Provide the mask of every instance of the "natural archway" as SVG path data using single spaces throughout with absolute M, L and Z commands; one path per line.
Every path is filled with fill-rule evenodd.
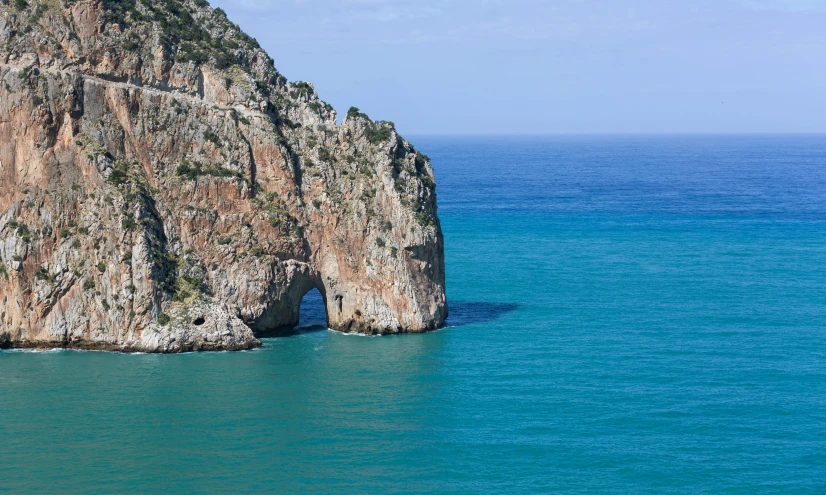
M 318 289 L 314 288 L 304 295 L 300 303 L 299 312 L 299 323 L 298 328 L 327 327 L 327 321 L 326 306 L 324 298 L 321 292 Z
M 253 330 L 256 337 L 272 337 L 293 334 L 302 323 L 305 312 L 316 325 L 327 325 L 324 299 L 325 287 L 315 274 L 298 271 L 285 274 L 289 284 L 285 286 L 272 285 L 273 293 L 268 296 L 269 300 L 263 311 L 254 318 L 244 322 Z M 308 302 L 309 306 L 305 309 L 302 304 L 305 297 L 309 297 Z

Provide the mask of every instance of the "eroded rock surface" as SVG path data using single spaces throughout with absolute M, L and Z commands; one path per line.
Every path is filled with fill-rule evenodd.
M 353 108 L 338 125 L 336 115 L 308 83 L 290 83 L 276 71 L 270 58 L 220 11 L 201 1 L 34 1 L 12 2 L 0 8 L 0 347 L 67 347 L 154 352 L 251 348 L 259 344 L 256 336 L 282 332 L 296 325 L 301 298 L 315 287 L 324 295 L 330 328 L 370 334 L 426 331 L 440 327 L 446 318 L 443 241 L 436 210 L 435 184 L 429 159 L 396 133 L 392 122 L 374 122 Z

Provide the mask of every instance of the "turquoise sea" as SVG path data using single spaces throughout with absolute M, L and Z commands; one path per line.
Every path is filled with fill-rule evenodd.
M 419 137 L 412 140 L 433 159 L 446 242 L 450 327 L 433 334 L 367 338 L 328 332 L 317 294 L 308 295 L 299 335 L 265 341 L 263 349 L 248 352 L 165 356 L 78 352 L 0 352 L 0 492 L 87 494 L 154 493 L 662 493 L 753 494 L 826 493 L 826 136 L 594 137 Z

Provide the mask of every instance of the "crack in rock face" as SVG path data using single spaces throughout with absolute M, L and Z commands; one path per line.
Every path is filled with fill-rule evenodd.
M 63 4 L 30 2 L 24 9 L 0 3 L 0 298 L 0 347 L 59 347 L 150 352 L 247 349 L 260 345 L 259 337 L 287 332 L 298 323 L 301 299 L 316 288 L 324 300 L 328 326 L 339 331 L 378 334 L 428 331 L 442 326 L 447 315 L 443 238 L 437 214 L 435 182 L 429 158 L 396 133 L 392 122 L 375 122 L 353 107 L 339 125 L 334 109 L 320 99 L 310 83 L 286 81 L 260 46 L 224 16 L 198 1 L 122 2 L 79 0 Z

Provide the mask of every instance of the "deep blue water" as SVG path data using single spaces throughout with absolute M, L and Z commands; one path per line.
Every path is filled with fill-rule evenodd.
M 414 142 L 434 160 L 446 246 L 451 327 L 433 334 L 370 338 L 325 332 L 319 299 L 307 300 L 302 334 L 268 341 L 262 351 L 164 356 L 69 352 L 0 352 L 0 492 L 17 493 L 727 493 L 826 493 L 826 136 L 694 137 L 415 138 Z

